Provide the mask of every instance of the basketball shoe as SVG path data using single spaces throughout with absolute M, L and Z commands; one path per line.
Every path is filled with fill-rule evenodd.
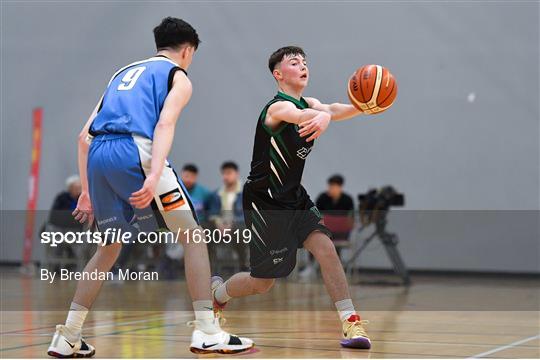
M 215 334 L 208 334 L 199 328 L 200 322 L 196 320 L 188 323 L 189 326 L 194 326 L 197 328 L 193 331 L 190 348 L 190 351 L 197 354 L 207 354 L 211 353 L 230 354 L 242 352 L 251 349 L 254 345 L 253 341 L 247 338 L 239 337 L 228 333 L 222 330 L 219 325 L 219 319 L 215 318 L 214 320 L 214 324 L 220 331 Z
M 64 325 L 57 325 L 51 344 L 48 349 L 47 354 L 50 356 L 58 358 L 85 358 L 92 357 L 95 353 L 95 348 L 85 342 L 80 335 L 75 335 Z
M 344 336 L 340 343 L 344 347 L 350 348 L 369 349 L 371 348 L 371 342 L 363 326 L 369 322 L 365 320 L 360 320 L 360 317 L 357 315 L 351 315 L 349 318 L 343 321 L 343 334 Z

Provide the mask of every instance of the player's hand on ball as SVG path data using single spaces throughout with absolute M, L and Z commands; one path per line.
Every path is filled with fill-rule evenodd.
M 141 209 L 148 207 L 153 199 L 155 191 L 158 181 L 158 177 L 154 175 L 149 175 L 146 179 L 141 189 L 133 193 L 129 200 L 132 206 L 136 208 Z
M 75 219 L 81 223 L 85 223 L 87 220 L 89 225 L 91 225 L 94 219 L 92 206 L 90 198 L 88 193 L 82 192 L 79 197 L 76 208 L 72 213 Z
M 321 111 L 319 115 L 309 120 L 299 124 L 300 129 L 298 134 L 302 137 L 308 136 L 310 134 L 312 135 L 305 141 L 309 142 L 314 140 L 318 138 L 328 127 L 331 120 L 331 115 L 325 112 Z

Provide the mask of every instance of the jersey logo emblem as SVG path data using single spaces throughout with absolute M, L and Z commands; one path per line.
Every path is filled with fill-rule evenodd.
M 185 204 L 185 200 L 182 195 L 179 188 L 170 191 L 159 196 L 162 204 L 165 211 L 169 211 L 177 208 Z
M 283 261 L 283 258 L 274 258 L 273 261 L 274 264 L 277 264 Z
M 301 147 L 297 152 L 297 156 L 302 159 L 305 160 L 311 151 L 312 148 L 311 147 L 309 148 Z

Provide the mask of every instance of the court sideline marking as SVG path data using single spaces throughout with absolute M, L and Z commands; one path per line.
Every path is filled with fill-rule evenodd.
M 501 346 L 496 348 L 489 351 L 474 355 L 471 357 L 468 359 L 472 359 L 484 357 L 495 353 L 504 350 L 517 346 L 535 339 L 540 339 L 540 334 L 537 334 L 537 335 L 516 341 L 507 345 Z

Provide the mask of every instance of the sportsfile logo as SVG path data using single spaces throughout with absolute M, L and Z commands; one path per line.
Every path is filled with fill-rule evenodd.
M 311 151 L 312 148 L 311 147 L 309 148 L 303 147 L 297 151 L 297 156 L 302 159 L 305 160 Z
M 163 206 L 163 209 L 166 211 L 172 210 L 181 206 L 185 204 L 185 200 L 182 195 L 179 188 L 170 191 L 159 196 Z

